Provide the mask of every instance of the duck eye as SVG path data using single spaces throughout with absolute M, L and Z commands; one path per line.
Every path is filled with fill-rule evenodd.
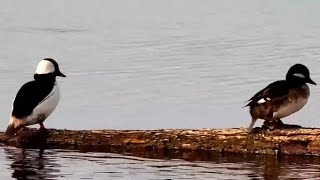
M 301 73 L 295 73 L 292 75 L 300 78 L 306 78 L 305 75 L 304 75 Z

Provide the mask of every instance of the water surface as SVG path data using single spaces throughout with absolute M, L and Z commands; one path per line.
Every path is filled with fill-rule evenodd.
M 170 0 L 152 1 L 147 0 L 127 1 L 66 1 L 60 0 L 52 2 L 38 1 L 34 0 L 26 2 L 10 1 L 3 3 L 0 12 L 1 16 L 0 27 L 1 38 L 0 51 L 2 85 L 0 101 L 0 129 L 6 128 L 12 100 L 19 87 L 26 81 L 31 80 L 38 61 L 45 57 L 55 58 L 60 63 L 61 69 L 68 77 L 60 80 L 62 96 L 59 106 L 45 124 L 53 128 L 86 129 L 114 128 L 121 129 L 196 128 L 208 127 L 212 128 L 243 127 L 248 126 L 250 119 L 247 109 L 243 109 L 244 102 L 256 92 L 274 80 L 283 79 L 289 67 L 296 63 L 306 64 L 310 69 L 313 80 L 320 83 L 319 59 L 320 55 L 320 13 L 317 8 L 320 2 L 316 1 L 258 1 L 244 0 L 240 2 L 207 0 L 199 1 Z M 317 111 L 319 88 L 312 86 L 310 101 L 302 111 L 288 118 L 289 123 L 298 123 L 304 126 L 318 126 L 319 111 Z
M 319 1 L 275 0 L 264 1 L 256 0 L 226 1 L 210 0 L 136 0 L 132 1 L 96 0 L 86 1 L 62 0 L 48 1 L 30 0 L 25 2 L 15 1 L 2 1 L 0 9 L 0 76 L 1 80 L 0 97 L 0 130 L 6 128 L 11 107 L 12 100 L 20 86 L 31 79 L 39 60 L 48 57 L 55 58 L 59 63 L 62 71 L 68 78 L 58 80 L 61 86 L 62 96 L 58 109 L 46 120 L 45 125 L 50 128 L 85 129 L 110 129 L 212 128 L 247 127 L 251 121 L 247 109 L 243 108 L 244 102 L 260 89 L 273 81 L 284 78 L 289 67 L 296 63 L 303 63 L 309 67 L 314 81 L 320 84 L 320 20 Z M 129 158 L 117 155 L 83 154 L 61 151 L 46 151 L 42 154 L 32 150 L 21 154 L 18 150 L 2 147 L 0 153 L 2 158 L 0 179 L 8 179 L 12 176 L 17 177 L 38 169 L 40 174 L 31 175 L 39 179 L 43 177 L 55 179 L 104 178 L 142 179 L 199 178 L 220 179 L 249 179 L 255 176 L 262 178 L 268 175 L 281 178 L 292 177 L 311 177 L 318 172 L 317 162 L 299 161 L 266 161 L 263 157 L 252 161 L 242 157 L 236 161 L 226 158 L 222 161 L 217 158 L 207 162 L 188 162 L 177 160 L 154 160 Z M 320 89 L 316 86 L 310 86 L 311 90 L 310 100 L 303 110 L 285 119 L 284 121 L 310 127 L 319 127 L 319 105 Z
M 0 161 L 1 178 L 8 179 L 12 178 L 23 179 L 137 179 L 141 180 L 146 179 L 226 179 L 277 179 L 302 178 L 315 179 L 320 178 L 319 172 L 320 172 L 319 158 L 304 157 L 285 157 L 285 159 L 278 160 L 273 156 L 241 156 L 212 154 L 205 156 L 184 157 L 189 161 L 184 160 L 172 159 L 168 157 L 164 159 L 147 159 L 140 157 L 103 153 L 81 153 L 73 151 L 57 150 L 47 150 L 43 151 L 35 150 L 28 150 L 24 151 L 14 148 L 4 147 L 0 149 L 1 158 Z

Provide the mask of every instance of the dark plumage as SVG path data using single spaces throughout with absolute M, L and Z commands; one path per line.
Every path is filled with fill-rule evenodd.
M 273 82 L 250 98 L 248 104 L 245 106 L 249 106 L 251 117 L 252 115 L 252 121 L 248 129 L 250 132 L 253 127 L 257 119 L 263 119 L 267 121 L 276 121 L 293 113 L 298 111 L 306 104 L 310 94 L 309 89 L 306 83 L 317 84 L 311 80 L 309 71 L 307 67 L 301 64 L 294 64 L 289 70 L 286 76 L 286 80 L 281 80 Z
M 12 115 L 16 117 L 17 118 L 22 118 L 27 116 L 30 115 L 35 107 L 50 93 L 54 85 L 55 84 L 44 81 L 30 81 L 22 86 L 18 92 L 13 103 L 13 106 Z

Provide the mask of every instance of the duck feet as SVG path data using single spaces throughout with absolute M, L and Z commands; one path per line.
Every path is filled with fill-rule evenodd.
M 285 124 L 279 119 L 275 121 L 266 121 L 268 120 L 264 121 L 264 122 L 261 128 L 265 130 L 269 130 L 272 131 L 276 129 L 297 129 L 302 127 L 299 125 L 289 124 Z
M 249 134 L 253 134 L 262 133 L 267 130 L 265 129 L 264 129 L 261 127 L 256 127 L 252 129 L 249 133 Z
M 45 130 L 46 129 L 44 125 L 42 124 L 44 123 L 39 123 L 40 127 L 39 130 Z
M 258 133 L 262 133 L 269 130 L 270 131 L 272 131 L 278 129 L 296 129 L 303 128 L 299 125 L 289 124 L 284 124 L 280 119 L 275 121 L 274 120 L 272 121 L 265 120 L 262 126 L 263 127 L 257 127 L 253 128 L 250 132 L 250 134 L 253 133 L 253 134 Z

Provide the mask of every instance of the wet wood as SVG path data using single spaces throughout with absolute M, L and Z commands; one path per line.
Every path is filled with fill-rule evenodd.
M 176 154 L 188 152 L 206 153 L 215 152 L 225 153 L 258 154 L 272 154 L 283 155 L 287 154 L 304 155 L 320 155 L 320 129 L 307 129 L 302 128 L 293 130 L 284 130 L 264 131 L 248 135 L 246 129 L 201 129 L 197 130 L 177 129 L 153 130 L 84 130 L 78 131 L 49 129 L 46 131 L 38 131 L 34 129 L 26 129 L 18 133 L 15 137 L 8 139 L 0 132 L 0 143 L 6 145 L 24 148 L 57 149 L 67 149 L 78 150 L 82 152 L 109 152 L 139 154 L 155 154 L 162 155 L 168 153 L 172 153 Z

